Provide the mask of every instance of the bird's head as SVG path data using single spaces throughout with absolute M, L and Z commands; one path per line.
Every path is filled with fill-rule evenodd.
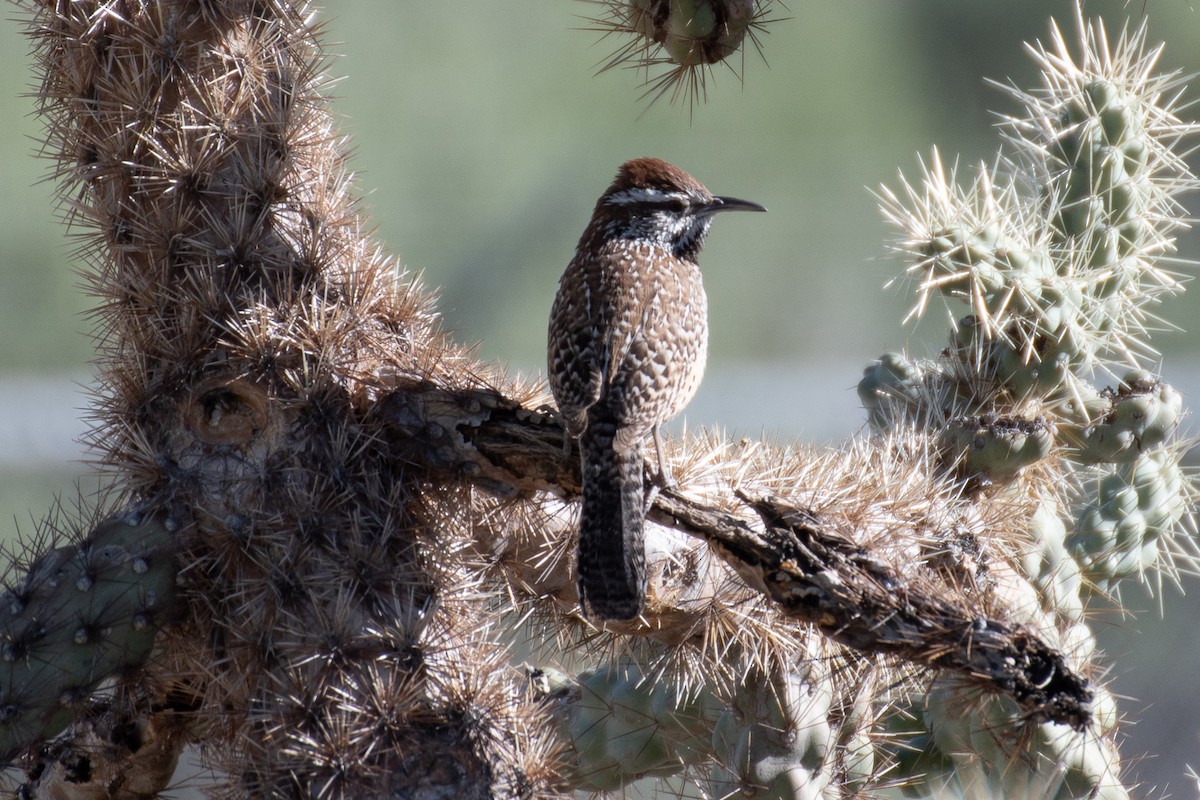
M 621 166 L 613 182 L 597 202 L 592 222 L 603 224 L 604 236 L 646 240 L 669 249 L 677 256 L 693 260 L 703 244 L 714 214 L 733 210 L 766 211 L 765 207 L 753 202 L 730 197 L 715 196 L 703 185 L 678 167 L 658 158 L 639 158 L 627 162 Z

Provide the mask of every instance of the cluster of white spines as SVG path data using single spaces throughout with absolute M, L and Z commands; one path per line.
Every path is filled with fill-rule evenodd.
M 1117 593 L 1121 578 L 1159 573 L 1195 553 L 1189 506 L 1196 492 L 1178 464 L 1186 447 L 1172 440 L 1183 409 L 1179 393 L 1142 367 L 1155 354 L 1148 340 L 1157 320 L 1149 308 L 1183 288 L 1178 272 L 1192 264 L 1174 258 L 1174 234 L 1188 222 L 1178 197 L 1198 186 L 1179 153 L 1180 140 L 1197 130 L 1175 116 L 1182 79 L 1153 73 L 1162 48 L 1146 49 L 1144 26 L 1110 41 L 1101 22 L 1078 20 L 1079 40 L 1072 45 L 1056 25 L 1049 41 L 1029 48 L 1043 75 L 1038 91 L 1010 90 L 1024 111 L 1003 121 L 1008 149 L 964 184 L 936 151 L 916 180 L 880 193 L 885 217 L 901 230 L 897 247 L 910 263 L 905 274 L 918 285 L 911 318 L 923 315 L 936 295 L 947 299 L 952 326 L 950 345 L 934 360 L 890 354 L 867 369 L 859 388 L 875 430 L 910 430 L 937 443 L 943 469 L 963 481 L 965 501 L 1023 506 L 1028 544 L 1018 565 L 1039 596 L 1024 612 L 1054 635 L 1084 665 L 1095 647 L 1083 615 L 1089 582 Z M 1013 759 L 982 739 L 1017 723 L 1019 713 L 1008 701 L 988 699 L 982 710 L 949 683 L 930 693 L 916 714 L 931 737 L 913 739 L 929 792 L 948 783 L 958 791 L 1044 797 L 1125 796 L 1110 735 L 1117 724 L 1112 697 L 1098 689 L 1095 728 L 1082 737 L 1043 723 Z M 987 766 L 989 750 L 1004 768 Z

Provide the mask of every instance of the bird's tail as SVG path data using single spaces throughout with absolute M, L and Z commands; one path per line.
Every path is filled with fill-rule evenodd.
M 583 484 L 578 555 L 578 586 L 585 615 L 598 620 L 627 620 L 637 617 L 643 610 L 646 587 L 645 556 L 643 530 L 643 463 L 640 444 L 629 447 L 617 447 L 618 422 L 610 417 L 593 413 L 581 438 Z

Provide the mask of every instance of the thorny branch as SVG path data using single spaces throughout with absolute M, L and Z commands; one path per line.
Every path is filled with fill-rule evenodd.
M 1081 730 L 1090 723 L 1092 692 L 1086 679 L 1071 670 L 1064 656 L 1029 628 L 986 617 L 929 591 L 871 553 L 816 514 L 776 498 L 752 498 L 738 491 L 738 498 L 758 515 L 763 527 L 666 489 L 658 494 L 648 515 L 653 520 L 710 542 L 743 579 L 776 602 L 786 614 L 812 623 L 833 639 L 864 654 L 888 654 L 934 669 L 949 671 L 989 691 L 1011 696 L 1034 721 L 1053 721 Z M 392 444 L 399 458 L 413 459 L 506 497 L 548 490 L 572 498 L 580 492 L 578 464 L 563 452 L 561 426 L 545 409 L 532 410 L 489 391 L 450 392 L 428 383 L 393 391 L 379 405 L 396 436 Z

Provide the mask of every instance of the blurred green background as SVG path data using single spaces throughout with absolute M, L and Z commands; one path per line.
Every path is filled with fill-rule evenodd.
M 914 329 L 898 325 L 910 299 L 881 285 L 900 270 L 870 190 L 910 173 L 932 145 L 968 164 L 991 159 L 998 145 L 994 112 L 1018 112 L 1015 101 L 985 83 L 987 77 L 1033 87 L 1038 76 L 1021 43 L 1048 37 L 1049 14 L 1073 32 L 1073 3 L 1065 1 L 865 0 L 792 1 L 762 40 L 769 66 L 752 51 L 745 56 L 744 85 L 728 67 L 717 68 L 707 84 L 708 101 L 697 106 L 639 103 L 641 75 L 628 69 L 592 74 L 619 43 L 583 29 L 600 7 L 582 2 L 329 0 L 323 11 L 337 113 L 356 150 L 352 162 L 380 242 L 440 293 L 446 321 L 486 356 L 527 372 L 541 370 L 546 318 L 555 285 L 597 198 L 623 159 L 652 154 L 680 164 L 715 191 L 764 202 L 771 214 L 719 220 L 703 256 L 712 317 L 710 375 L 687 415 L 687 425 L 716 424 L 750 435 L 837 442 L 862 424 L 854 387 L 864 365 L 883 351 L 903 347 L 927 354 L 942 346 L 941 318 Z M 37 158 L 40 122 L 32 116 L 32 78 L 20 21 L 0 22 L 0 252 L 0 537 L 31 528 L 58 492 L 71 497 L 74 477 L 86 471 L 73 440 L 81 431 L 91 345 L 71 238 L 61 227 L 47 161 Z M 1187 796 L 1184 764 L 1200 762 L 1200 705 L 1185 676 L 1200 674 L 1200 609 L 1167 590 L 1167 624 L 1157 623 L 1157 599 L 1126 596 L 1139 618 L 1097 622 L 1114 664 L 1112 673 L 1126 713 L 1142 724 L 1127 727 L 1126 766 L 1147 785 Z M 1162 69 L 1200 72 L 1200 15 L 1187 0 L 1087 2 L 1086 13 L 1104 17 L 1113 31 L 1147 13 L 1151 42 L 1166 41 Z M 1154 339 L 1166 355 L 1165 376 L 1196 400 L 1200 392 L 1194 335 L 1172 331 Z M 1160 312 L 1186 331 L 1200 328 L 1200 297 L 1195 293 L 1167 302 Z M 1189 233 L 1180 243 L 1184 256 L 1200 259 L 1200 237 Z

